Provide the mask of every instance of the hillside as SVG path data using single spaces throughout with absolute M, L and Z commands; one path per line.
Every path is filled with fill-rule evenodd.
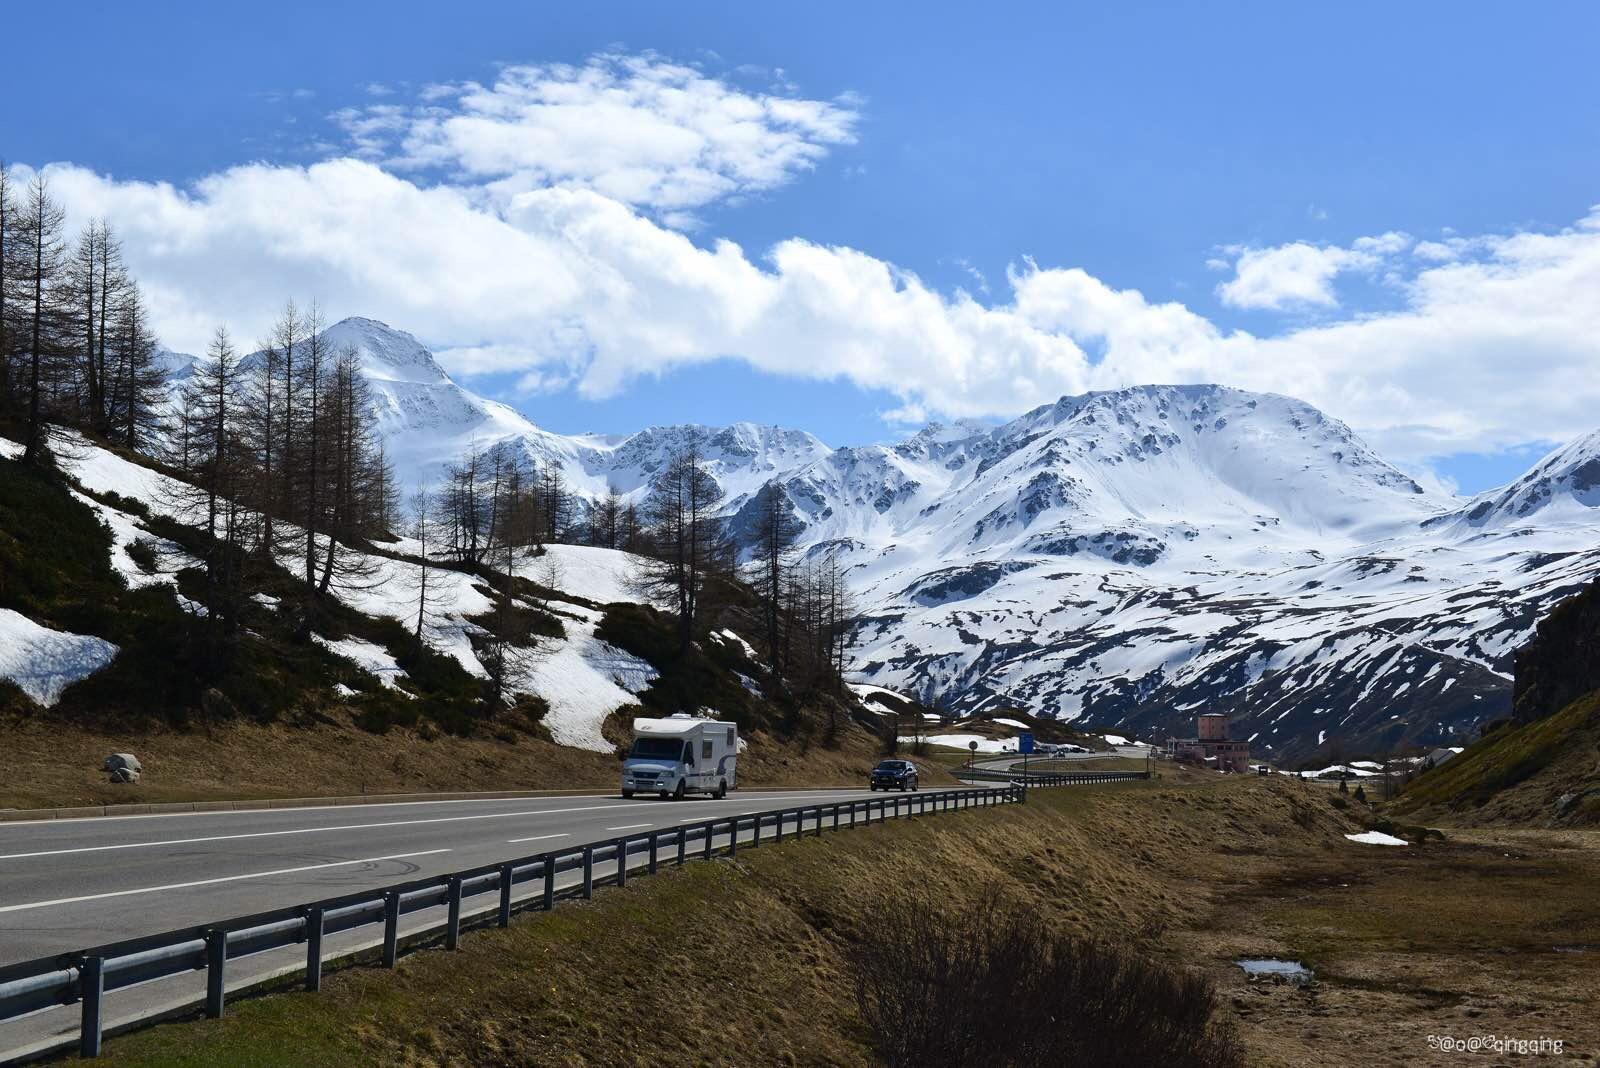
M 1395 806 L 1398 812 L 1446 817 L 1472 824 L 1498 823 L 1539 826 L 1600 825 L 1600 678 L 1594 653 L 1600 645 L 1600 582 L 1562 604 L 1539 624 L 1535 637 L 1518 652 L 1514 718 L 1493 725 L 1486 735 L 1457 757 L 1422 775 L 1408 787 Z
M 762 673 L 747 645 L 723 619 L 687 659 L 678 656 L 667 620 L 640 604 L 631 586 L 635 560 L 619 550 L 546 544 L 519 558 L 516 615 L 527 624 L 508 703 L 498 707 L 486 697 L 484 657 L 498 619 L 494 597 L 504 578 L 490 569 L 432 561 L 423 643 L 414 641 L 420 570 L 416 544 L 400 538 L 351 550 L 357 564 L 317 602 L 282 560 L 247 568 L 248 601 L 237 638 L 222 656 L 205 640 L 200 531 L 188 523 L 183 484 L 157 464 L 65 433 L 55 442 L 60 471 L 25 468 L 14 443 L 0 438 L 0 730 L 24 786 L 0 789 L 0 806 L 413 790 L 610 786 L 629 715 L 700 707 L 739 722 L 751 744 L 748 781 L 839 781 L 855 781 L 877 751 L 876 720 L 846 695 L 769 702 L 752 679 Z M 140 752 L 151 774 L 137 787 L 108 788 L 94 769 L 113 748 Z
M 539 464 L 557 465 L 582 506 L 614 487 L 636 502 L 673 448 L 696 431 L 732 530 L 747 531 L 755 490 L 771 479 L 783 488 L 807 553 L 840 552 L 863 615 L 851 651 L 856 678 L 967 712 L 1013 708 L 1143 737 L 1184 729 L 1198 708 L 1230 712 L 1238 732 L 1280 762 L 1399 747 L 1458 744 L 1510 710 L 1512 655 L 1548 611 L 1600 573 L 1600 435 L 1589 435 L 1553 453 L 1506 487 L 1466 501 L 1430 491 L 1377 455 L 1345 425 L 1292 398 L 1210 386 L 1146 386 L 1061 399 L 999 426 L 970 422 L 930 426 L 897 443 L 831 448 L 803 430 L 740 424 L 722 428 L 656 427 L 618 436 L 554 434 L 455 383 L 415 337 L 374 320 L 350 319 L 328 328 L 329 341 L 356 350 L 376 398 L 378 422 L 404 484 L 433 477 L 469 447 L 514 446 Z

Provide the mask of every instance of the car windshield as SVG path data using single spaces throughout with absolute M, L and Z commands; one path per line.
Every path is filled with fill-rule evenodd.
M 876 770 L 885 771 L 900 771 L 906 767 L 902 762 L 896 761 L 883 761 L 878 765 Z
M 641 737 L 635 740 L 630 754 L 631 758 L 650 758 L 677 761 L 681 759 L 683 742 L 675 738 Z

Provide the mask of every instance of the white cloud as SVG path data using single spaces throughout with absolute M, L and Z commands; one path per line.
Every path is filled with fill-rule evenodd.
M 1411 244 L 1408 235 L 1392 232 L 1378 236 L 1358 238 L 1349 248 L 1295 242 L 1265 249 L 1236 247 L 1224 250 L 1236 256 L 1233 264 L 1235 277 L 1217 287 L 1216 293 L 1225 305 L 1246 309 L 1281 309 L 1294 306 L 1336 307 L 1338 302 L 1331 283 L 1339 273 L 1354 271 L 1371 272 Z M 1226 261 L 1213 258 L 1207 266 L 1226 265 Z
M 1594 374 L 1600 313 L 1600 209 L 1560 232 L 1444 237 L 1450 259 L 1417 249 L 1404 234 L 1387 234 L 1335 248 L 1227 249 L 1239 299 L 1334 307 L 1330 281 L 1343 270 L 1395 274 L 1400 310 L 1320 320 L 1265 336 L 1223 329 L 1179 302 L 1153 303 L 1137 290 L 1113 288 L 1082 269 L 1021 262 L 985 301 L 960 290 L 944 292 L 868 252 L 793 239 L 754 253 L 728 241 L 697 242 L 644 213 L 663 209 L 661 198 L 605 191 L 607 168 L 550 175 L 546 185 L 487 197 L 480 186 L 428 185 L 369 161 L 338 157 L 306 167 L 254 164 L 217 173 L 189 187 L 118 180 L 67 164 L 50 167 L 52 187 L 78 221 L 103 214 L 119 229 L 166 343 L 196 352 L 219 321 L 244 340 L 261 336 L 284 296 L 317 296 L 331 317 L 366 314 L 416 332 L 460 375 L 503 374 L 524 394 L 566 389 L 599 398 L 669 369 L 732 357 L 778 375 L 847 381 L 897 398 L 886 419 L 1011 415 L 1069 393 L 1149 382 L 1214 382 L 1296 395 L 1347 421 L 1400 461 L 1570 438 L 1600 422 L 1600 375 Z M 736 185 L 785 180 L 793 165 L 718 164 Z M 363 111 L 379 144 L 410 135 L 412 113 Z M 580 69 L 547 81 L 593 97 Z M 661 152 L 649 152 L 647 165 L 671 171 Z
M 776 189 L 817 164 L 833 147 L 854 142 L 859 103 L 848 94 L 832 101 L 805 99 L 784 85 L 771 92 L 751 92 L 656 55 L 601 54 L 578 66 L 559 64 L 506 66 L 490 86 L 473 82 L 428 86 L 414 105 L 378 104 L 335 113 L 358 153 L 400 173 L 439 170 L 455 182 L 481 186 L 504 204 L 516 194 L 551 186 L 591 189 L 619 202 L 657 213 L 672 226 L 693 227 L 695 210 L 725 199 Z

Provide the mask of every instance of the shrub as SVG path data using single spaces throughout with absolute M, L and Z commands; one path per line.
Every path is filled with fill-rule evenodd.
M 154 574 L 158 568 L 158 562 L 155 547 L 149 539 L 139 538 L 127 546 L 126 552 L 140 570 L 148 574 Z
M 858 1005 L 882 1062 L 890 1066 L 1164 1065 L 1170 1068 L 1219 1068 L 1241 1064 L 1241 1053 L 1230 1024 L 1216 1019 L 1216 998 L 1208 980 L 1198 974 L 1177 970 L 1109 942 L 1048 931 L 1035 910 L 990 891 L 965 908 L 947 909 L 925 892 L 900 895 L 872 908 L 849 954 Z

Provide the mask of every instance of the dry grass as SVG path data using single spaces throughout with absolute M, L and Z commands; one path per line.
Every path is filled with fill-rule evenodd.
M 562 747 L 519 731 L 499 738 L 485 732 L 468 738 L 396 728 L 378 735 L 338 720 L 306 726 L 235 724 L 209 731 L 152 729 L 120 734 L 74 728 L 44 720 L 21 718 L 0 722 L 0 749 L 5 761 L 0 781 L 0 809 L 154 802 L 330 796 L 397 792 L 617 788 L 619 763 L 615 756 Z M 861 785 L 877 757 L 876 740 L 854 727 L 842 732 L 837 749 L 815 745 L 804 751 L 757 733 L 740 761 L 740 781 L 747 786 Z M 145 767 L 144 781 L 133 785 L 110 785 L 99 767 L 107 754 L 123 751 L 135 752 Z M 949 782 L 948 776 L 930 772 L 925 782 Z
M 1352 826 L 1324 793 L 1288 780 L 1196 775 L 1179 781 L 1166 768 L 1161 782 L 1033 792 L 1027 806 L 933 817 L 796 842 L 631 882 L 628 889 L 465 939 L 458 953 L 426 952 L 407 958 L 395 975 L 359 967 L 331 976 L 321 997 L 287 994 L 240 1003 L 224 1021 L 171 1024 L 109 1043 L 112 1064 L 376 1064 L 395 1065 L 870 1064 L 869 1038 L 855 1005 L 847 960 L 874 903 L 909 886 L 956 908 L 998 883 L 1036 905 L 1038 923 L 1056 934 L 1100 936 L 1173 964 L 1202 969 L 1217 983 L 1253 1065 L 1455 1064 L 1428 1051 L 1427 1034 L 1549 1035 L 1567 1040 L 1568 1064 L 1600 1051 L 1600 1023 L 1591 1011 L 1600 989 L 1593 953 L 1555 953 L 1555 945 L 1600 945 L 1600 839 L 1591 832 L 1465 832 L 1411 851 L 1358 846 L 1342 837 Z M 1241 955 L 1281 955 L 1307 960 L 1320 974 L 1309 988 L 1246 982 L 1232 961 Z

